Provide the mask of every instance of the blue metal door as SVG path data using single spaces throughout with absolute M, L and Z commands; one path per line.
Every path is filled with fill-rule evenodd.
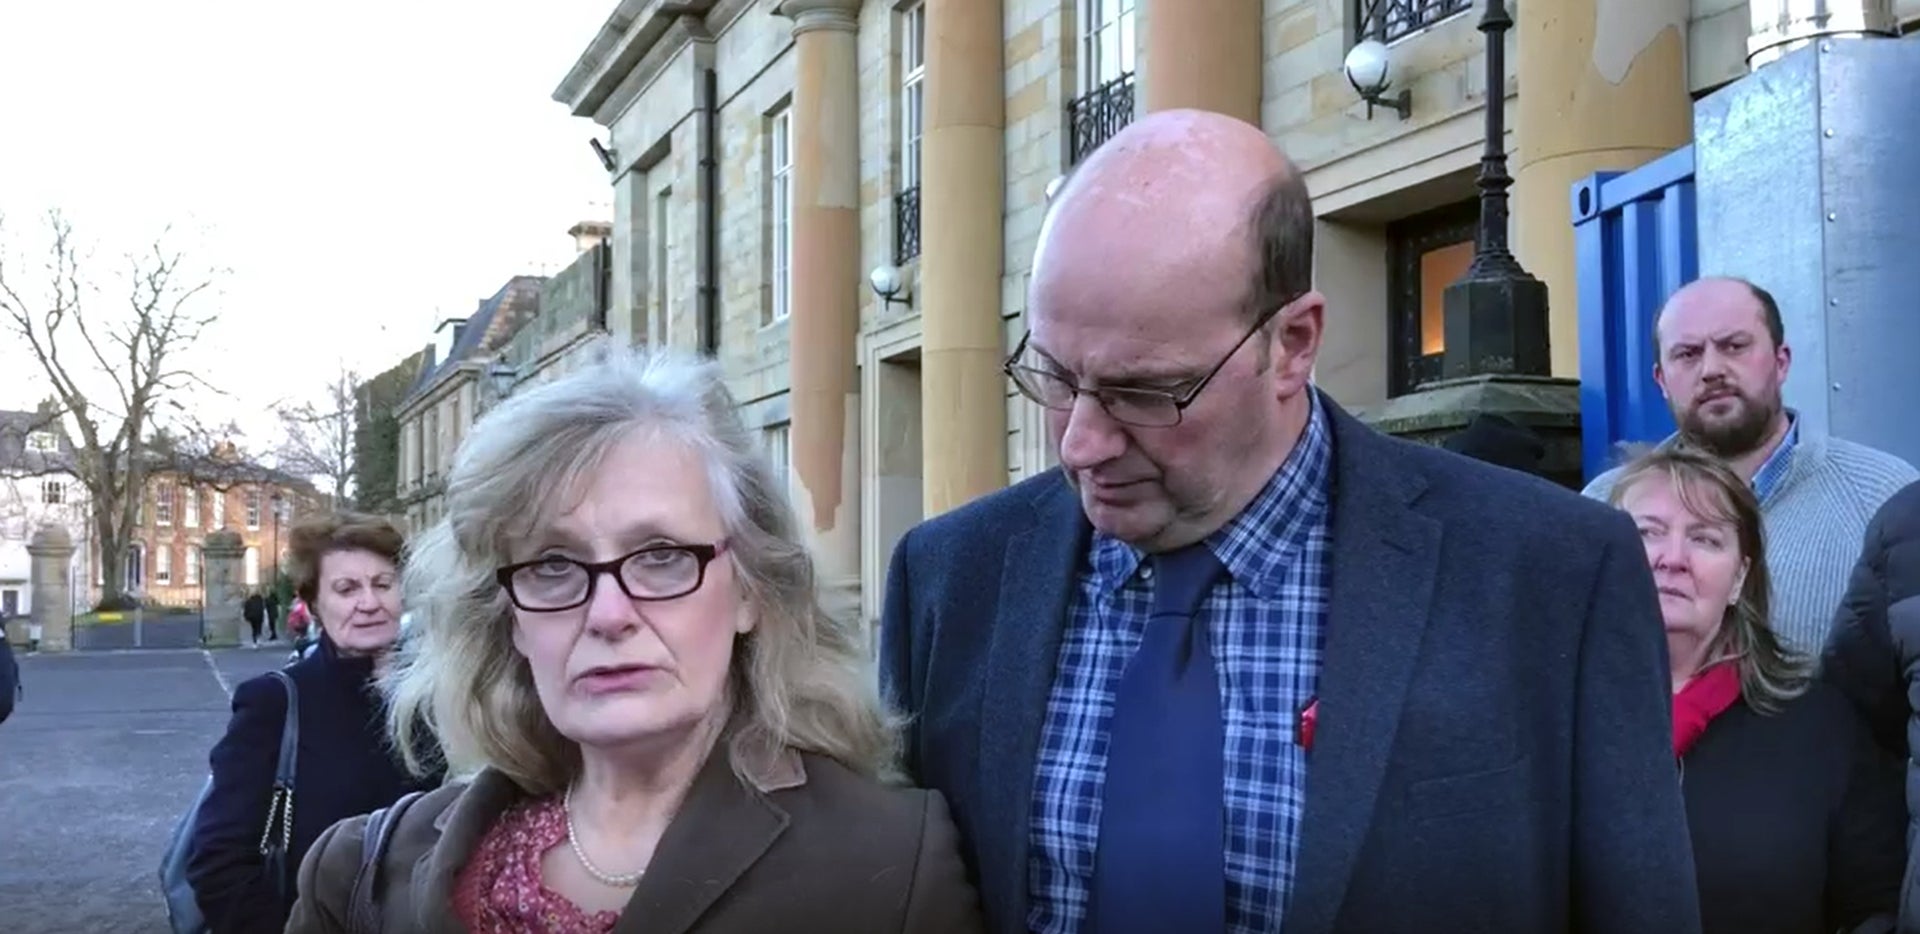
M 1652 375 L 1656 358 L 1652 321 L 1665 299 L 1682 285 L 1698 277 L 1698 261 L 1693 149 L 1690 144 L 1628 173 L 1599 172 L 1576 184 L 1571 191 L 1577 280 L 1583 468 L 1588 480 L 1612 465 L 1614 453 L 1622 443 L 1658 441 L 1675 430 L 1670 411 Z

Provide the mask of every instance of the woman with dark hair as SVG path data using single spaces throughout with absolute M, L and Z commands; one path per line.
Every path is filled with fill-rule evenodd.
M 1673 740 L 1693 844 L 1705 934 L 1819 934 L 1890 931 L 1904 862 L 1903 807 L 1897 781 L 1857 714 L 1837 690 L 1812 679 L 1812 661 L 1786 650 L 1769 625 L 1770 591 L 1758 503 L 1750 487 L 1715 457 L 1683 446 L 1654 450 L 1628 465 L 1609 494 L 1612 502 L 1632 515 L 1643 539 L 1663 612 L 1673 686 Z
M 211 932 L 278 932 L 284 928 L 296 897 L 295 876 L 301 859 L 321 832 L 338 820 L 382 808 L 410 791 L 438 785 L 436 779 L 412 779 L 386 741 L 386 710 L 373 684 L 398 636 L 401 611 L 400 568 L 404 539 L 391 523 L 376 517 L 344 514 L 309 519 L 291 531 L 290 556 L 297 595 L 306 603 L 320 632 L 318 650 L 284 670 L 243 682 L 234 690 L 232 720 L 211 754 L 212 785 L 195 824 L 187 874 Z M 275 787 L 288 710 L 296 710 L 298 756 L 291 790 Z

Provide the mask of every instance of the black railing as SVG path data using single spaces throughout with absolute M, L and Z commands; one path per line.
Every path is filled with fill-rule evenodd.
M 921 250 L 920 229 L 920 189 L 917 185 L 899 192 L 894 199 L 895 243 L 895 265 L 902 265 L 919 256 Z
M 1127 72 L 1067 103 L 1066 114 L 1069 143 L 1069 164 L 1076 164 L 1132 121 L 1135 108 L 1135 92 L 1134 73 Z
M 1359 24 L 1358 39 L 1376 39 L 1386 44 L 1413 34 L 1454 16 L 1471 11 L 1475 0 L 1353 0 L 1354 22 Z

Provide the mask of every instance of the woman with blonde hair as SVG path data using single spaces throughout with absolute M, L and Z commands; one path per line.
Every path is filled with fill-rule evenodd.
M 1751 488 L 1716 457 L 1684 446 L 1656 448 L 1628 465 L 1609 494 L 1612 502 L 1630 514 L 1642 534 L 1667 634 L 1673 691 L 1673 741 L 1693 845 L 1705 934 L 1822 934 L 1890 930 L 1904 859 L 1901 801 L 1897 774 L 1877 750 L 1855 711 L 1836 690 L 1811 679 L 1811 661 L 1786 650 L 1769 625 L 1770 590 L 1758 503 Z
M 291 931 L 363 929 L 500 932 L 643 930 L 717 932 L 964 932 L 982 925 L 944 802 L 935 792 L 893 787 L 896 734 L 879 700 L 860 623 L 822 611 L 811 557 L 768 460 L 743 424 L 716 366 L 670 352 L 634 350 L 602 341 L 583 370 L 508 399 L 479 422 L 460 450 L 447 485 L 445 518 L 421 538 L 407 568 L 415 628 L 389 681 L 395 739 L 406 750 L 421 729 L 437 734 L 452 771 L 472 778 L 329 830 L 303 865 Z

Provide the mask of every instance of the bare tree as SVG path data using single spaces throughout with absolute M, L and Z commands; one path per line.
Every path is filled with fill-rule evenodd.
M 174 475 L 186 484 L 228 493 L 244 484 L 267 482 L 269 474 L 249 451 L 244 434 L 236 422 L 211 425 L 184 416 L 177 424 L 154 431 L 147 444 L 147 459 L 150 471 L 163 470 Z
M 343 364 L 327 386 L 322 401 L 283 405 L 276 408 L 285 434 L 277 451 L 279 470 L 302 476 L 327 478 L 334 508 L 346 506 L 356 466 L 356 437 L 355 408 L 362 384 L 359 374 Z
M 101 284 L 89 277 L 90 256 L 77 245 L 70 223 L 55 209 L 46 216 L 50 240 L 45 253 L 43 288 L 29 288 L 27 275 L 0 258 L 0 322 L 21 338 L 44 374 L 74 436 L 74 472 L 88 492 L 103 584 L 101 606 L 119 607 L 128 604 L 123 561 L 152 462 L 148 445 L 162 405 L 197 378 L 179 364 L 179 355 L 192 345 L 216 316 L 193 310 L 194 300 L 212 286 L 212 277 L 190 273 L 184 253 L 171 246 L 165 231 L 142 253 L 127 256 L 117 287 L 125 294 L 125 308 L 113 309 Z

